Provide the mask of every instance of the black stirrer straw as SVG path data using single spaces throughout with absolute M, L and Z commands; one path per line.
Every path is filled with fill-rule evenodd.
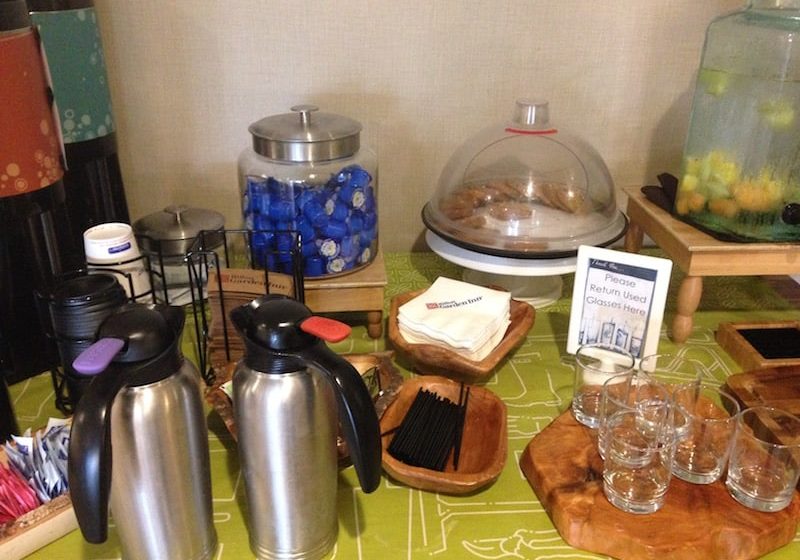
M 465 425 L 467 407 L 469 398 L 470 388 L 467 386 L 462 405 L 462 393 L 464 389 L 464 385 L 462 382 L 459 398 L 459 412 L 460 412 L 455 432 L 455 436 L 453 458 L 453 464 L 454 470 L 458 469 L 463 433 Z

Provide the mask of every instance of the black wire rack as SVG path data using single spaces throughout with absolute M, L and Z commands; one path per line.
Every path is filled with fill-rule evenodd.
M 141 256 L 117 262 L 111 262 L 100 265 L 87 265 L 83 268 L 63 272 L 54 281 L 53 286 L 77 277 L 94 274 L 106 274 L 114 276 L 117 280 L 126 290 L 127 302 L 153 303 L 157 301 L 154 287 L 154 276 L 149 255 Z M 70 383 L 79 383 L 76 379 L 68 380 L 63 363 L 53 364 L 50 370 L 51 381 L 54 391 L 54 405 L 64 416 L 70 416 L 74 411 L 75 403 L 69 392 L 76 392 L 76 387 L 70 387 Z M 53 326 L 50 313 L 50 306 L 52 299 L 52 292 L 35 291 L 35 297 L 36 305 L 45 336 L 54 347 L 58 345 L 60 339 Z M 137 293 L 136 287 L 132 273 L 124 270 L 140 262 L 149 279 L 149 289 Z M 68 340 L 72 344 L 89 346 L 95 339 L 72 338 Z M 84 384 L 88 384 L 90 379 L 86 379 Z
M 187 327 L 193 335 L 196 349 L 196 364 L 206 384 L 213 385 L 216 376 L 208 357 L 211 318 L 208 303 L 209 290 L 215 290 L 220 303 L 223 344 L 226 356 L 230 361 L 231 336 L 235 336 L 229 322 L 226 296 L 222 282 L 217 282 L 214 289 L 208 285 L 211 269 L 242 268 L 262 271 L 264 276 L 265 294 L 269 292 L 271 270 L 260 266 L 269 255 L 285 263 L 284 269 L 292 278 L 293 292 L 290 297 L 305 302 L 301 235 L 297 231 L 287 230 L 279 232 L 241 229 L 201 230 L 187 254 L 179 259 L 181 265 L 186 267 L 187 286 L 190 298 L 185 307 L 187 314 Z M 101 273 L 114 275 L 127 290 L 129 302 L 175 304 L 168 267 L 175 266 L 175 256 L 162 254 L 158 243 L 149 243 L 157 251 L 133 259 L 70 271 L 60 276 L 56 283 L 82 275 Z M 72 415 L 76 404 L 70 396 L 70 386 L 63 365 L 59 364 L 50 369 L 56 408 L 65 415 Z M 253 240 L 256 235 L 277 233 L 289 235 L 292 241 L 289 247 L 283 250 L 262 247 L 257 250 Z M 50 323 L 50 294 L 37 293 L 37 305 L 44 324 L 48 325 L 45 335 L 55 346 L 56 336 Z M 140 260 L 149 277 L 151 287 L 137 294 L 133 275 L 123 269 Z M 95 342 L 89 340 L 73 342 Z
M 243 229 L 202 230 L 185 258 L 188 273 L 191 299 L 190 306 L 197 349 L 198 367 L 207 385 L 213 385 L 216 377 L 213 366 L 209 364 L 209 348 L 211 320 L 208 299 L 212 294 L 218 299 L 223 347 L 227 361 L 231 360 L 231 337 L 233 333 L 229 323 L 227 298 L 222 282 L 218 280 L 213 288 L 209 282 L 211 268 L 219 271 L 224 268 L 262 270 L 264 277 L 265 294 L 269 293 L 271 270 L 265 263 L 272 257 L 283 263 L 281 273 L 291 276 L 293 293 L 289 296 L 301 302 L 305 303 L 302 249 L 302 238 L 297 230 L 272 231 Z M 283 249 L 261 247 L 253 241 L 260 235 L 270 235 L 285 234 L 291 238 L 291 243 Z M 214 247 L 207 246 L 210 239 L 217 243 L 222 234 L 222 243 Z

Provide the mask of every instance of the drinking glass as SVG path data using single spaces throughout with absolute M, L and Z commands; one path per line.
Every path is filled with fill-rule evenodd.
M 731 496 L 746 507 L 763 512 L 774 512 L 784 509 L 791 503 L 800 475 L 800 417 L 772 407 L 754 407 L 743 411 L 737 416 L 735 436 L 729 463 L 726 485 Z
M 697 381 L 679 385 L 673 389 L 672 395 L 675 408 L 675 417 L 680 419 L 682 425 L 677 438 L 673 468 L 673 475 L 688 482 L 698 484 L 710 484 L 720 479 L 725 470 L 736 426 L 736 417 L 740 409 L 737 401 L 727 392 L 716 386 Z
M 631 354 L 622 348 L 601 344 L 590 344 L 579 347 L 576 353 L 574 389 L 572 405 L 572 412 L 577 421 L 591 428 L 597 428 L 599 424 L 600 400 L 603 385 L 607 379 L 616 375 L 633 371 L 635 360 Z
M 635 410 L 640 412 L 642 425 L 652 430 L 662 429 L 662 425 L 666 422 L 670 422 L 672 417 L 672 407 L 671 398 L 668 388 L 658 381 L 635 371 L 614 376 L 608 379 L 602 387 L 598 431 L 598 450 L 601 457 L 605 459 L 605 442 L 607 430 L 607 420 L 618 411 L 627 410 Z
M 606 423 L 606 446 L 603 476 L 603 487 L 605 495 L 611 504 L 625 512 L 641 514 L 652 513 L 660 509 L 663 505 L 670 481 L 675 442 L 674 432 L 669 423 L 661 423 L 661 429 L 654 430 L 644 421 L 640 410 L 622 410 L 610 416 Z
M 666 385 L 670 386 L 699 380 L 710 383 L 715 381 L 713 377 L 703 363 L 695 359 L 686 357 L 679 354 L 663 353 L 661 354 L 652 354 L 642 357 L 639 364 L 639 371 Z

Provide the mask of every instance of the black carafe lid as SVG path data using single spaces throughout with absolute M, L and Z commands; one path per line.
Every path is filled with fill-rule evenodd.
M 255 370 L 267 373 L 288 373 L 305 367 L 303 361 L 298 359 L 296 353 L 316 345 L 322 340 L 335 343 L 350 335 L 350 327 L 334 320 L 313 315 L 309 308 L 297 301 L 286 296 L 269 294 L 255 299 L 248 304 L 235 309 L 231 313 L 231 318 L 236 328 L 244 339 L 247 351 L 244 359 L 246 364 Z
M 79 373 L 91 375 L 104 371 L 111 363 L 125 377 L 127 385 L 141 385 L 151 383 L 167 377 L 179 368 L 183 358 L 178 344 L 185 319 L 185 315 L 182 309 L 178 307 L 156 304 L 128 303 L 106 318 L 98 330 L 98 341 L 91 347 L 82 353 L 72 364 Z

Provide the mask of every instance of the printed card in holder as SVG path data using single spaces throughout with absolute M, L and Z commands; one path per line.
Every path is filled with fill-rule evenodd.
M 642 357 L 656 352 L 661 328 L 673 261 L 667 259 L 588 246 L 580 246 L 578 253 L 567 346 L 567 352 L 574 354 L 581 345 L 601 343 L 623 348 L 631 353 L 637 361 Z

